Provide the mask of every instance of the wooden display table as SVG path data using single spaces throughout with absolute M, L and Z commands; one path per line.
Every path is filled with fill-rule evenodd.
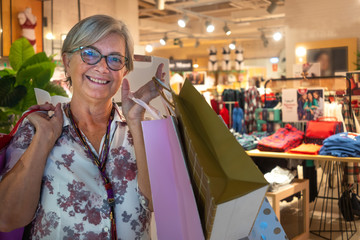
M 360 163 L 360 158 L 350 157 L 337 157 L 322 155 L 294 154 L 292 153 L 276 152 L 269 152 L 256 150 L 245 151 L 250 157 L 275 158 L 291 159 L 314 160 L 324 161 L 323 171 L 318 190 L 318 194 L 314 202 L 314 206 L 310 220 L 310 224 L 308 225 L 312 234 L 317 235 L 325 239 L 339 239 L 339 234 L 341 235 L 341 239 L 350 239 L 357 232 L 355 221 L 345 221 L 342 216 L 339 209 L 338 204 L 342 190 L 343 163 L 349 163 L 351 162 Z M 314 217 L 315 210 L 319 199 L 321 199 L 318 204 L 322 204 L 320 217 Z M 338 187 L 334 189 L 331 179 L 336 182 Z M 278 207 L 274 205 L 274 209 L 275 212 L 278 216 L 278 212 L 275 209 Z M 282 193 L 279 193 L 278 199 L 282 197 Z M 278 204 L 279 200 L 276 200 L 274 204 Z
M 280 201 L 299 192 L 302 192 L 303 210 L 303 226 L 304 232 L 292 239 L 296 240 L 309 240 L 309 222 L 310 218 L 309 209 L 309 180 L 305 179 L 296 179 L 288 186 L 284 187 L 277 191 L 273 192 L 267 192 L 266 197 L 271 199 L 273 209 L 279 221 L 280 221 Z

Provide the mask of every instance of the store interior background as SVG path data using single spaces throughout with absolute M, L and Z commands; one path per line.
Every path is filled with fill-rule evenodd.
M 104 0 L 100 1 L 90 0 L 1 0 L 2 23 L 0 68 L 8 65 L 8 55 L 11 43 L 21 36 L 21 30 L 18 24 L 17 14 L 30 6 L 39 21 L 35 31 L 37 38 L 37 52 L 45 51 L 47 55 L 55 55 L 54 59 L 59 63 L 53 78 L 55 80 L 65 79 L 60 59 L 60 54 L 63 38 L 73 25 L 85 17 L 96 14 L 106 14 L 125 21 L 129 27 L 134 39 L 136 54 L 150 55 L 179 60 L 189 59 L 200 66 L 193 71 L 207 71 L 209 55 L 207 50 L 214 45 L 218 51 L 219 71 L 221 71 L 222 48 L 234 41 L 244 49 L 244 68 L 261 70 L 252 72 L 253 75 L 265 79 L 278 78 L 283 75 L 288 78 L 293 77 L 293 65 L 300 62 L 295 51 L 297 46 L 306 43 L 310 46 L 323 47 L 333 47 L 343 44 L 350 46 L 348 54 L 348 71 L 356 70 L 356 55 L 360 40 L 360 0 L 303 0 L 299 1 L 291 0 L 278 0 L 276 9 L 271 14 L 266 11 L 267 7 L 271 4 L 272 0 L 235 0 L 231 1 L 203 0 L 181 1 L 177 0 L 165 1 L 165 12 L 156 8 L 156 0 Z M 186 28 L 182 29 L 177 24 L 177 19 L 182 17 L 183 13 L 188 13 L 190 20 Z M 209 18 L 215 26 L 215 33 L 205 33 L 205 21 Z M 274 57 L 284 58 L 285 62 L 279 64 L 275 72 L 269 59 Z M 277 30 L 284 35 L 280 41 L 273 40 L 272 36 Z M 226 36 L 223 30 L 225 22 L 232 31 L 231 36 Z M 159 41 L 166 33 L 168 38 L 167 46 L 161 46 Z M 174 38 L 182 39 L 183 43 L 182 47 L 173 44 Z M 150 43 L 153 47 L 153 52 L 147 53 L 144 47 Z M 264 47 L 264 41 L 261 36 L 263 32 L 269 44 Z M 234 50 L 229 58 L 234 61 Z M 194 47 L 198 39 L 199 45 Z M 172 13 L 170 17 L 166 11 Z
M 271 0 L 244 0 L 222 1 L 213 0 L 181 1 L 164 1 L 166 10 L 158 10 L 154 0 L 139 0 L 135 1 L 121 0 L 86 1 L 64 0 L 2 0 L 2 27 L 2 61 L 6 62 L 10 44 L 22 34 L 18 24 L 17 13 L 23 10 L 27 7 L 31 7 L 38 20 L 36 30 L 38 51 L 44 50 L 49 56 L 55 54 L 55 59 L 60 60 L 60 51 L 63 39 L 67 32 L 78 20 L 94 14 L 107 14 L 123 20 L 128 24 L 134 38 L 136 53 L 176 59 L 190 59 L 200 66 L 194 71 L 206 71 L 209 57 L 208 50 L 211 46 L 215 46 L 218 52 L 219 71 L 221 71 L 222 48 L 234 41 L 244 49 L 244 68 L 259 68 L 264 70 L 254 73 L 266 79 L 278 78 L 282 75 L 293 78 L 293 64 L 300 62 L 295 53 L 296 46 L 300 43 L 316 42 L 321 45 L 336 46 L 339 39 L 356 38 L 356 45 L 349 53 L 349 70 L 355 70 L 356 54 L 360 33 L 359 29 L 360 21 L 358 14 L 360 7 L 360 0 L 350 0 L 345 3 L 340 0 L 327 1 L 323 0 L 284 1 L 280 0 L 276 1 L 277 6 L 271 14 L 265 10 L 271 4 Z M 182 17 L 185 12 L 190 20 L 185 28 L 180 28 L 177 24 L 177 20 Z M 210 20 L 215 26 L 215 30 L 212 34 L 205 31 L 205 20 Z M 281 57 L 277 70 L 273 71 L 270 57 Z M 272 36 L 275 31 L 281 32 L 284 37 L 279 41 L 273 40 Z M 225 22 L 232 31 L 231 36 L 226 36 L 223 30 Z M 161 46 L 159 40 L 166 34 L 168 38 L 167 46 Z M 144 47 L 150 43 L 153 47 L 153 52 L 147 54 Z M 174 37 L 182 40 L 183 46 L 173 45 Z M 60 69 L 53 77 L 58 79 L 63 77 Z M 268 42 L 266 47 L 261 36 L 263 32 Z M 230 58 L 234 62 L 234 49 Z M 199 45 L 194 47 L 198 39 Z

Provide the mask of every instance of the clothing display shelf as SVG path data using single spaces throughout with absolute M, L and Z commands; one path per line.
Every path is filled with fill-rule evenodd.
M 291 153 L 277 152 L 271 152 L 261 151 L 257 149 L 247 151 L 247 154 L 252 157 L 273 158 L 291 159 L 314 160 L 325 162 L 323 169 L 323 173 L 320 182 L 318 191 L 319 193 L 314 202 L 314 205 L 310 220 L 310 232 L 325 239 L 349 239 L 357 232 L 355 221 L 345 221 L 342 216 L 339 209 L 338 202 L 342 192 L 342 163 L 355 162 L 360 163 L 360 158 L 350 157 L 337 157 L 322 155 L 295 154 Z M 314 215 L 316 209 L 320 209 L 320 214 Z M 322 203 L 317 200 L 323 199 Z M 335 183 L 338 187 L 334 188 Z M 316 204 L 322 204 L 320 207 Z

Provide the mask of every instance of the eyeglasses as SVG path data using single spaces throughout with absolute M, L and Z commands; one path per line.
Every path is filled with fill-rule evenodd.
M 123 56 L 119 54 L 110 54 L 106 56 L 101 54 L 97 49 L 91 46 L 81 47 L 83 46 L 76 48 L 69 53 L 73 53 L 80 50 L 80 54 L 83 61 L 84 62 L 90 65 L 94 65 L 101 61 L 102 58 L 105 58 L 107 66 L 112 70 L 114 71 L 118 71 L 122 69 L 126 64 L 128 62 L 128 58 Z

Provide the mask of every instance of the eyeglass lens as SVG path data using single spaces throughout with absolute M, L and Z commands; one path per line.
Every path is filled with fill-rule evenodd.
M 81 50 L 81 54 L 82 60 L 88 64 L 93 65 L 97 64 L 103 57 L 106 59 L 107 66 L 112 70 L 116 71 L 121 70 L 124 66 L 126 61 L 125 57 L 118 54 L 109 54 L 111 55 L 104 56 L 97 50 L 93 48 L 87 47 L 86 47 Z

